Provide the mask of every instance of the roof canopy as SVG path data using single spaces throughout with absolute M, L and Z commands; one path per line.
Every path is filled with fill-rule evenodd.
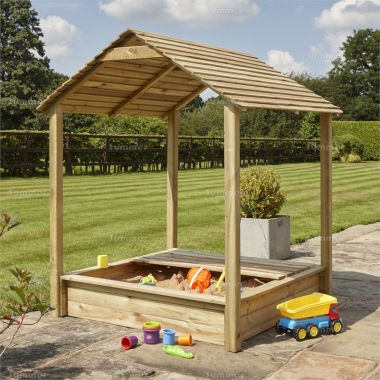
M 336 114 L 343 113 L 340 109 L 316 94 L 254 57 L 248 54 L 135 30 L 128 29 L 76 74 L 53 93 L 39 106 L 38 110 L 47 113 L 52 104 L 61 103 L 65 113 L 82 113 L 114 115 L 118 114 L 165 117 L 169 112 L 180 109 L 208 87 L 236 106 L 241 109 L 254 108 L 276 109 L 295 111 L 311 111 Z

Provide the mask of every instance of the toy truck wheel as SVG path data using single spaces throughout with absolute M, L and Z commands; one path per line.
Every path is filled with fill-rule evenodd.
M 309 338 L 313 339 L 317 337 L 319 335 L 320 331 L 318 327 L 314 324 L 310 324 L 306 326 L 306 330 Z
M 302 326 L 297 326 L 293 331 L 293 335 L 296 340 L 298 341 L 302 341 L 306 339 L 307 337 L 307 333 L 306 329 Z
M 343 328 L 343 325 L 341 321 L 339 320 L 335 320 L 330 323 L 330 326 L 333 334 L 337 334 L 341 332 Z
M 285 329 L 280 325 L 280 321 L 278 321 L 275 326 L 275 329 L 278 334 L 281 334 L 285 332 Z

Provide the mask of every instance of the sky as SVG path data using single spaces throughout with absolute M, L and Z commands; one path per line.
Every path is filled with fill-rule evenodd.
M 306 72 L 314 76 L 325 76 L 331 67 L 331 61 L 340 55 L 340 48 L 348 36 L 353 34 L 353 29 L 380 28 L 380 0 L 255 0 L 63 0 L 32 0 L 32 7 L 38 11 L 40 26 L 44 34 L 45 50 L 51 61 L 50 67 L 58 72 L 72 76 L 120 34 L 127 29 L 131 28 L 248 53 L 256 57 L 285 74 Z M 204 99 L 212 95 L 205 92 Z

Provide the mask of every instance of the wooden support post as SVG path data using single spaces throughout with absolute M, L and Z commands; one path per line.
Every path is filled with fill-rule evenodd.
M 63 113 L 61 104 L 55 104 L 50 108 L 49 133 L 49 158 L 50 162 L 49 166 L 50 188 L 50 305 L 56 309 L 52 313 L 55 317 L 62 316 L 61 309 L 61 292 L 60 277 L 63 273 Z
M 178 209 L 178 119 L 179 111 L 171 111 L 168 116 L 168 127 L 167 150 L 167 248 L 169 249 L 177 247 L 177 231 Z
M 231 104 L 224 105 L 224 150 L 225 172 L 225 255 L 226 277 L 226 294 L 225 317 L 225 347 L 227 351 L 234 352 L 241 350 L 241 298 L 240 291 L 241 285 L 240 262 L 240 140 L 239 109 Z
M 332 294 L 332 114 L 321 113 L 321 119 L 320 128 L 321 132 L 320 153 L 321 177 L 321 258 L 321 265 L 326 267 L 325 282 L 325 289 L 320 289 L 328 294 Z

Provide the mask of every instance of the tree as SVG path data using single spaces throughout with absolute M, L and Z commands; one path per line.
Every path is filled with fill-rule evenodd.
M 301 127 L 299 131 L 299 138 L 306 139 L 319 139 L 320 137 L 320 114 L 315 112 L 308 112 L 304 117 L 301 123 Z
M 328 74 L 333 84 L 342 91 L 335 96 L 336 104 L 342 108 L 344 113 L 342 118 L 353 120 L 379 120 L 379 91 L 380 79 L 379 75 L 380 65 L 380 29 L 364 29 L 359 31 L 354 30 L 354 35 L 347 37 L 346 41 L 340 49 L 344 55 L 332 61 L 333 67 Z
M 1 88 L 2 129 L 21 129 L 29 126 L 37 130 L 39 124 L 48 122 L 46 118 L 37 116 L 36 106 L 44 99 L 52 79 L 52 72 L 49 67 L 49 60 L 46 56 L 41 38 L 43 34 L 40 28 L 36 10 L 32 9 L 30 0 L 2 0 L 1 7 L 1 53 L 0 68 Z
M 223 113 L 224 100 L 219 97 L 217 98 L 211 98 L 206 101 L 203 106 L 192 110 L 185 110 L 181 112 L 181 116 L 179 120 L 179 132 L 181 135 L 206 136 L 223 136 L 223 128 L 224 124 Z

